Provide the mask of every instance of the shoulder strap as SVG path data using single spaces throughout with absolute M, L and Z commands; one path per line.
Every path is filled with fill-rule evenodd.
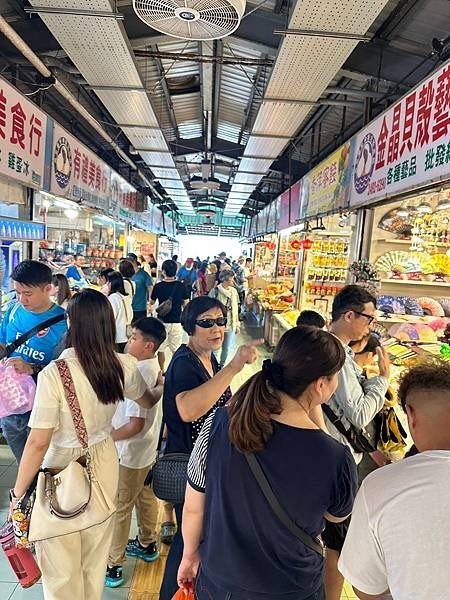
M 303 544 L 323 557 L 325 556 L 325 549 L 318 539 L 315 539 L 296 524 L 289 516 L 280 504 L 273 491 L 254 453 L 248 453 L 245 457 L 256 480 L 262 492 L 269 504 L 272 510 L 279 519 L 292 534 L 300 540 Z
M 345 427 L 341 420 L 334 412 L 328 404 L 325 403 L 321 405 L 323 411 L 327 417 L 330 421 L 341 434 L 350 442 L 351 442 L 349 435 L 349 431 Z
M 35 335 L 39 332 L 50 327 L 55 324 L 65 319 L 65 314 L 63 313 L 61 314 L 46 320 L 43 322 L 37 325 L 22 335 L 14 341 L 6 346 L 5 351 L 5 356 L 8 357 L 24 343 Z
M 56 363 L 63 385 L 67 402 L 69 406 L 74 426 L 78 440 L 85 451 L 88 447 L 88 434 L 77 396 L 72 376 L 68 365 L 66 361 L 61 359 L 54 362 Z

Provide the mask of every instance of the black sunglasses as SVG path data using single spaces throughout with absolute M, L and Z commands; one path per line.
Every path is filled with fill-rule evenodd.
M 353 311 L 354 313 L 364 317 L 368 320 L 368 324 L 370 325 L 375 319 L 377 317 L 370 315 L 366 314 L 366 313 L 354 310 Z
M 225 327 L 227 324 L 227 317 L 220 317 L 215 319 L 211 318 L 207 319 L 202 319 L 198 320 L 194 323 L 200 327 L 206 329 L 211 328 L 215 325 L 219 326 L 220 327 Z

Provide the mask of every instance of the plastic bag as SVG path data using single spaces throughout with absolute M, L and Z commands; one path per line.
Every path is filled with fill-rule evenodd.
M 189 591 L 187 593 L 181 588 L 180 587 L 173 597 L 172 600 L 195 600 L 195 597 L 194 592 L 192 586 L 190 586 Z
M 30 375 L 22 374 L 17 373 L 13 366 L 6 366 L 0 363 L 0 418 L 15 414 L 22 414 L 31 411 L 35 397 L 36 385 L 33 379 Z

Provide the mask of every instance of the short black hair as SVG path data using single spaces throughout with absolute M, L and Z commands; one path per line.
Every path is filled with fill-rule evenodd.
M 246 259 L 246 263 L 253 262 L 253 259 L 251 257 L 247 257 Z
M 84 255 L 79 253 L 78 253 L 76 254 L 75 254 L 74 258 L 75 262 L 78 258 L 84 258 Z
M 114 271 L 115 270 L 110 267 L 103 269 L 99 272 L 99 276 L 104 278 L 107 279 L 108 279 L 108 275 Z
M 335 322 L 343 315 L 349 311 L 363 311 L 366 304 L 373 303 L 376 309 L 377 303 L 376 297 L 364 288 L 358 285 L 347 285 L 334 297 L 332 309 L 332 321 Z
M 366 342 L 362 349 L 355 353 L 358 355 L 370 352 L 375 353 L 377 348 L 380 347 L 380 340 L 378 336 L 374 334 L 370 334 L 361 340 L 355 340 L 350 342 L 349 345 L 351 347 Z
M 136 254 L 134 253 L 128 253 L 127 256 L 127 258 L 130 258 L 136 261 L 138 261 L 138 258 Z
M 297 319 L 296 325 L 298 326 L 302 325 L 306 325 L 319 328 L 319 329 L 323 329 L 326 323 L 325 319 L 318 312 L 311 310 L 303 310 Z
M 128 294 L 125 290 L 123 277 L 120 273 L 116 271 L 112 271 L 112 272 L 108 274 L 107 278 L 110 285 L 110 294 L 119 293 L 123 296 L 128 296 Z
M 208 296 L 201 296 L 190 301 L 184 309 L 181 315 L 181 323 L 186 333 L 190 336 L 194 334 L 197 320 L 200 315 L 214 308 L 219 308 L 222 312 L 223 316 L 227 317 L 227 311 L 224 305 L 220 301 L 215 298 L 212 298 Z
M 49 266 L 41 262 L 34 260 L 24 260 L 16 266 L 11 276 L 12 280 L 18 283 L 32 287 L 38 287 L 47 285 L 52 283 L 52 272 Z
M 169 260 L 165 260 L 162 264 L 161 270 L 164 272 L 167 277 L 175 277 L 178 267 L 177 263 L 173 260 L 167 259 Z
M 133 265 L 129 260 L 125 259 L 124 259 L 120 262 L 119 267 L 119 271 L 121 275 L 125 278 L 130 279 L 135 275 L 135 271 Z
M 174 254 L 172 257 L 172 260 L 176 262 L 178 258 L 178 255 Z
M 442 392 L 444 397 L 450 398 L 450 364 L 444 360 L 439 359 L 421 364 L 414 367 L 402 374 L 398 390 L 398 398 L 402 408 L 406 411 L 407 398 L 410 393 L 418 390 L 423 391 L 425 399 L 430 392 Z
M 159 348 L 166 339 L 166 330 L 164 324 L 159 319 L 152 317 L 144 317 L 133 323 L 133 328 L 139 331 L 145 340 L 153 342 L 155 345 L 155 350 Z

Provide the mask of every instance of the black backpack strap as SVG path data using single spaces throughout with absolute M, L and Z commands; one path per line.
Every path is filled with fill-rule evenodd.
M 262 492 L 274 513 L 290 532 L 306 546 L 319 554 L 323 557 L 325 556 L 325 549 L 318 539 L 315 539 L 298 526 L 289 516 L 280 504 L 273 491 L 254 453 L 248 453 L 245 457 L 256 480 Z
M 23 344 L 39 332 L 50 327 L 55 324 L 65 319 L 65 313 L 62 313 L 43 322 L 37 325 L 31 329 L 27 332 L 23 334 L 13 342 L 7 345 L 5 349 L 5 356 L 8 357 Z

